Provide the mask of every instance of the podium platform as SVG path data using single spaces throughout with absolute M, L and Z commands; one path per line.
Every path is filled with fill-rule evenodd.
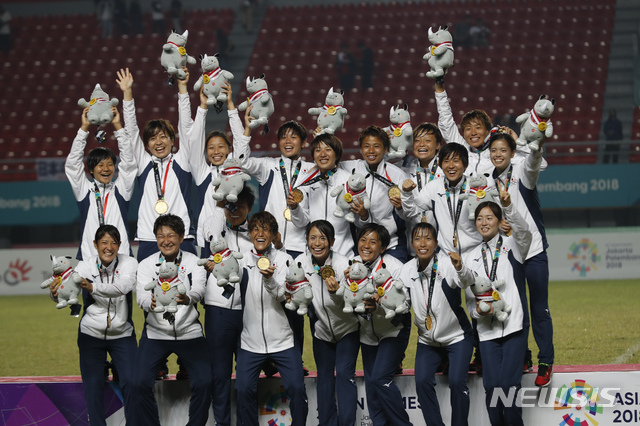
M 540 389 L 534 386 L 535 372 L 523 376 L 521 400 L 525 425 L 540 426 L 599 426 L 621 424 L 640 424 L 640 364 L 624 365 L 556 366 L 550 387 Z M 82 382 L 79 376 L 59 377 L 0 377 L 0 424 L 7 426 L 35 425 L 39 426 L 88 425 Z M 169 380 L 157 382 L 154 389 L 157 397 L 162 425 L 184 425 L 187 416 L 190 393 L 188 381 L 177 381 L 172 375 Z M 260 425 L 271 426 L 286 426 L 290 424 L 288 399 L 278 376 L 260 379 L 258 396 Z M 395 378 L 402 392 L 406 409 L 414 426 L 424 424 L 415 389 L 413 370 L 406 370 Z M 471 401 L 470 424 L 478 426 L 489 426 L 481 377 L 469 374 L 469 385 Z M 120 389 L 116 382 L 108 381 L 105 385 L 105 403 L 108 425 L 125 425 Z M 357 373 L 358 397 L 357 426 L 368 426 L 372 424 L 368 416 L 362 372 Z M 437 391 L 445 423 L 449 422 L 451 413 L 447 376 L 437 375 Z M 309 401 L 308 425 L 317 425 L 316 385 L 317 379 L 313 371 L 305 380 Z M 215 425 L 211 411 L 207 425 Z M 504 402 L 510 403 L 509 395 L 504 395 Z M 232 397 L 232 414 L 235 410 L 235 401 Z

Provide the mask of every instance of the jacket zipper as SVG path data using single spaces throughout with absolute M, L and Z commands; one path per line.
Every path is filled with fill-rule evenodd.
M 265 349 L 266 353 L 269 353 L 268 348 L 268 346 L 265 332 L 264 321 L 264 292 L 262 286 L 260 286 L 260 291 L 261 311 L 261 325 L 264 343 L 265 345 Z
M 333 341 L 337 341 L 331 322 L 331 317 L 330 317 L 328 309 L 326 308 L 324 291 L 322 288 L 321 292 L 322 298 L 322 305 L 324 310 L 327 317 L 327 321 L 329 328 L 330 331 L 332 335 Z
M 110 308 L 112 300 L 110 297 L 108 302 L 107 309 L 107 318 L 108 318 L 107 322 L 107 326 L 105 329 L 104 336 L 104 340 L 106 340 L 109 326 L 111 321 L 109 318 L 110 316 Z

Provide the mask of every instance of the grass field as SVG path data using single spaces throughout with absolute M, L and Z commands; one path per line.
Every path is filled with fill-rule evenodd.
M 640 280 L 554 282 L 550 287 L 550 307 L 554 323 L 556 365 L 589 364 L 640 364 L 640 308 Z M 7 296 L 0 298 L 1 337 L 0 354 L 0 376 L 31 376 L 80 375 L 77 342 L 78 319 L 69 316 L 69 309 L 58 311 L 47 295 L 35 296 Z M 413 369 L 417 336 L 413 326 L 411 340 L 407 349 L 404 367 Z M 315 370 L 310 334 L 307 326 L 304 354 L 305 365 L 311 370 Z M 135 306 L 134 320 L 139 337 L 143 323 L 142 311 Z M 171 356 L 169 368 L 172 374 L 176 373 L 175 356 Z M 534 357 L 538 350 L 531 335 L 529 341 Z M 201 308 L 201 320 L 205 314 Z M 362 366 L 359 360 L 358 369 Z

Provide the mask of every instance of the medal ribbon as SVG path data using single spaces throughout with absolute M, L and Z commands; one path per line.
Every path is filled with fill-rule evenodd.
M 227 176 L 232 176 L 236 174 L 241 173 L 242 171 L 240 167 L 226 167 L 221 173 L 222 175 Z
M 104 218 L 106 214 L 107 205 L 108 201 L 109 193 L 106 194 L 104 202 L 104 207 L 102 204 L 102 200 L 101 195 L 99 189 L 97 185 L 94 180 L 94 191 L 96 202 L 98 217 L 100 226 L 104 226 L 105 222 Z
M 386 170 L 386 163 L 384 167 L 386 178 L 375 172 L 370 170 L 368 166 L 366 168 L 369 173 L 376 179 L 385 185 L 389 187 L 391 187 L 395 185 L 389 176 Z
M 330 170 L 325 173 L 320 173 L 318 176 L 319 170 L 318 168 L 309 178 L 308 178 L 302 183 L 297 187 L 300 188 L 298 187 L 308 186 L 320 181 L 324 180 L 328 180 L 337 170 L 337 167 L 335 167 L 331 170 Z
M 185 55 L 181 55 L 181 56 L 185 56 L 186 54 L 186 48 L 182 47 L 184 46 L 179 46 L 178 44 L 169 41 L 168 43 L 172 45 L 174 49 L 179 51 L 181 47 L 184 49 L 185 49 Z
M 445 190 L 448 207 L 451 218 L 453 222 L 454 234 L 454 239 L 457 234 L 457 225 L 460 217 L 463 200 L 458 199 L 457 208 L 456 206 L 455 216 L 452 206 L 449 189 L 448 183 L 449 182 L 445 181 Z M 465 192 L 467 182 L 465 177 L 461 190 L 461 194 Z
M 285 283 L 286 289 L 290 292 L 294 292 L 299 289 L 302 285 L 309 282 L 305 279 L 294 283 Z
M 166 182 L 170 165 L 173 159 L 170 159 L 166 167 L 163 182 L 161 187 L 160 182 L 160 178 L 158 166 L 158 163 L 154 162 L 154 177 L 155 179 L 158 198 L 160 200 L 164 199 L 164 195 L 166 186 Z
M 259 98 L 263 94 L 267 93 L 267 89 L 261 89 L 249 97 L 249 101 L 250 103 L 253 102 Z
M 385 282 L 378 286 L 376 287 L 378 288 L 382 287 L 385 291 L 386 292 L 391 286 L 393 282 L 393 277 L 389 277 Z
M 434 255 L 430 278 L 429 282 L 429 286 L 427 291 L 425 291 L 423 283 L 423 292 L 428 295 L 426 300 L 427 316 L 430 315 L 431 310 L 430 309 L 432 302 L 432 298 L 435 287 L 435 280 L 437 273 L 437 269 L 438 263 L 437 256 Z M 419 276 L 427 276 L 424 274 L 419 272 Z
M 213 256 L 214 258 L 215 254 L 220 254 L 224 260 L 225 259 L 228 258 L 231 254 L 230 248 L 229 250 L 228 248 L 221 251 L 215 253 L 211 255 L 210 256 L 208 260 L 213 261 Z
M 345 183 L 346 192 L 352 195 L 352 196 L 356 196 L 365 192 L 366 188 L 361 189 L 360 191 L 354 192 L 349 186 L 348 182 Z
M 454 50 L 452 42 L 445 41 L 445 42 L 440 43 L 436 45 L 436 48 L 442 46 L 444 46 L 448 49 L 452 51 Z
M 486 292 L 475 296 L 476 300 L 479 301 L 486 301 L 484 302 L 490 301 L 494 301 L 493 296 L 493 289 L 491 289 Z
M 53 273 L 52 278 L 57 279 L 55 278 L 60 278 L 60 282 L 64 281 L 67 279 L 68 279 L 72 272 L 72 268 L 70 267 L 67 269 L 59 274 L 54 274 Z
M 484 246 L 486 244 L 488 248 L 488 244 L 485 243 L 482 248 L 483 261 L 485 270 L 487 276 L 491 282 L 495 281 L 497 269 L 498 262 L 500 255 L 500 249 L 502 245 L 502 235 L 498 239 L 492 261 L 492 266 L 490 272 L 489 270 L 486 251 Z
M 106 275 L 107 281 L 106 283 L 109 283 L 109 280 L 108 267 L 104 267 L 102 266 L 97 262 L 96 261 L 96 265 L 99 272 L 101 281 L 104 282 L 102 276 L 102 272 L 104 271 Z M 111 281 L 112 284 L 114 281 L 115 275 L 118 264 L 118 257 L 115 258 L 115 263 L 113 267 L 113 271 Z
M 433 162 L 433 164 L 430 171 L 428 175 L 427 176 L 426 168 L 424 169 L 425 177 L 429 176 L 428 177 L 426 184 L 430 182 L 434 179 L 435 175 L 438 165 L 437 157 L 434 157 Z M 421 176 L 420 163 L 418 159 L 416 169 L 416 174 L 418 190 L 420 191 L 422 188 L 422 180 Z
M 289 185 L 287 178 L 287 174 L 283 159 L 281 157 L 280 161 L 279 166 L 284 188 L 285 193 L 285 197 L 287 197 L 289 193 L 292 189 L 298 177 L 300 171 L 301 165 L 301 161 L 299 160 L 296 166 L 295 170 L 291 178 L 291 182 Z
M 178 255 L 174 261 L 172 262 L 177 265 L 175 266 L 180 266 L 181 261 L 182 257 L 182 252 L 180 251 Z M 163 259 L 164 261 L 164 258 L 162 254 L 160 254 L 159 259 L 160 263 Z
M 214 79 L 220 75 L 222 71 L 220 67 L 217 68 L 209 72 L 203 74 L 203 76 L 206 75 L 212 79 Z
M 392 134 L 394 130 L 399 128 L 399 129 L 403 130 L 403 129 L 406 125 L 410 123 L 410 121 L 406 121 L 406 122 L 400 124 L 396 124 L 398 125 L 392 123 L 391 122 L 390 127 L 392 131 Z
M 540 122 L 550 123 L 550 118 L 542 119 L 538 116 L 535 110 L 531 110 L 530 115 L 530 122 L 533 126 L 537 127 Z
M 321 271 L 327 266 L 332 266 L 332 252 L 331 250 L 329 256 L 325 261 L 321 268 L 316 262 L 314 262 L 315 257 L 311 256 L 313 267 L 316 273 L 317 274 L 321 276 Z
M 226 223 L 226 227 L 229 229 L 233 231 L 240 232 L 247 232 L 248 230 L 240 225 L 238 226 L 231 225 L 227 220 Z M 246 221 L 245 222 L 246 224 Z
M 370 269 L 370 278 L 373 279 L 373 276 L 375 272 L 382 268 L 382 264 L 384 263 L 383 256 L 381 256 L 380 260 L 375 268 L 376 269 L 370 268 L 369 271 Z M 369 268 L 369 264 L 368 266 L 365 262 L 365 265 Z
M 158 277 L 157 283 L 160 287 L 164 282 L 168 282 L 172 287 L 174 285 L 171 285 L 178 281 L 178 276 L 176 276 L 171 279 L 172 280 L 166 281 L 161 281 L 161 279 L 162 278 Z
M 329 105 L 325 104 L 323 107 L 324 110 L 326 111 L 331 107 L 335 108 L 336 110 L 337 111 L 343 107 L 339 105 Z

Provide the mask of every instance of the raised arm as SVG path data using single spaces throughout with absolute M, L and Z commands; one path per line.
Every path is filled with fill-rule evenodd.
M 65 163 L 65 173 L 71 185 L 76 200 L 81 200 L 85 195 L 87 190 L 86 186 L 88 182 L 85 176 L 85 171 L 83 161 L 87 138 L 89 134 L 88 132 L 90 124 L 87 117 L 89 106 L 83 110 L 81 117 L 81 126 L 74 139 Z
M 460 132 L 456 123 L 455 122 L 449 102 L 448 97 L 443 85 L 437 84 L 436 82 L 435 89 L 435 96 L 438 115 L 438 126 L 446 143 L 450 143 L 453 142 L 463 144 L 468 150 L 469 147 Z
M 190 147 L 190 135 L 194 122 L 191 116 L 191 112 L 190 99 L 188 91 L 189 72 L 187 68 L 183 66 L 183 71 L 187 74 L 184 80 L 178 79 L 178 111 L 179 115 L 178 120 L 178 133 L 180 140 L 180 149 L 185 150 L 188 158 Z
M 505 218 L 509 223 L 512 229 L 512 236 L 518 247 L 521 261 L 525 261 L 532 239 L 532 234 L 525 219 L 520 214 L 511 202 L 510 195 L 498 180 L 496 183 L 500 192 L 500 201 L 502 205 Z
M 200 186 L 209 174 L 209 168 L 206 159 L 206 119 L 208 111 L 208 106 L 206 102 L 206 96 L 202 93 L 202 87 L 199 94 L 200 98 L 200 105 L 196 112 L 196 117 L 189 135 L 189 143 L 190 147 L 189 154 L 189 161 L 191 166 L 193 178 L 196 184 Z
M 112 107 L 112 112 L 115 114 L 111 124 L 114 126 L 114 134 L 118 142 L 120 161 L 118 165 L 118 176 L 116 184 L 120 189 L 125 200 L 130 200 L 134 190 L 137 171 L 137 163 L 136 163 L 132 144 L 128 134 L 121 124 L 120 119 L 120 115 L 116 107 Z
M 138 167 L 138 175 L 140 174 L 149 160 L 149 155 L 146 151 L 140 135 L 140 131 L 138 127 L 132 90 L 134 80 L 131 72 L 126 68 L 125 70 L 121 69 L 117 72 L 117 77 L 116 81 L 123 93 L 123 113 L 125 125 L 125 129 L 128 135 L 133 148 L 134 157 Z

